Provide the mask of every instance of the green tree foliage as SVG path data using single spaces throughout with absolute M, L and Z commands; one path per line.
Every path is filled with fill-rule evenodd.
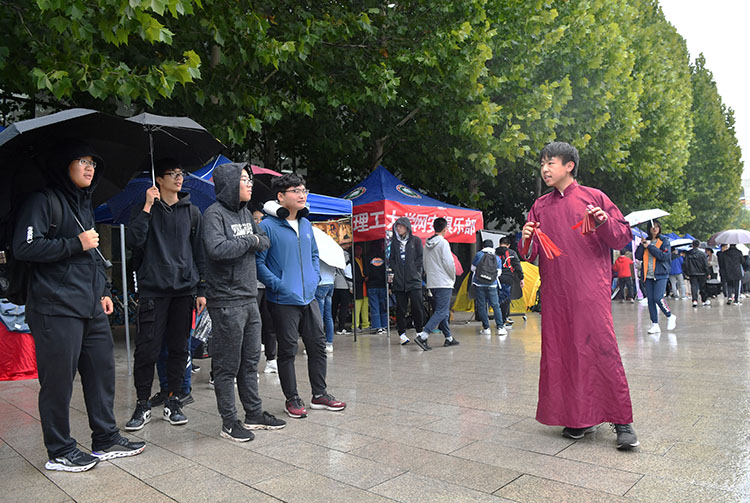
M 734 129 L 734 112 L 723 104 L 711 72 L 706 67 L 705 58 L 701 54 L 691 67 L 692 73 L 691 78 L 693 93 L 692 117 L 693 123 L 693 139 L 689 149 L 690 156 L 685 170 L 684 187 L 692 213 L 696 218 L 683 228 L 694 235 L 707 236 L 724 229 L 737 218 L 740 209 L 741 181 L 743 165 Z

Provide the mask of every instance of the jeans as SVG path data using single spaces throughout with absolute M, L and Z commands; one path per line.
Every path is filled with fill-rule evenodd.
M 658 314 L 657 305 L 668 318 L 672 315 L 669 307 L 666 302 L 665 295 L 666 290 L 667 278 L 659 279 L 649 279 L 651 278 L 645 280 L 649 312 L 652 323 L 658 323 Z
M 300 333 L 307 352 L 307 360 L 308 374 L 313 396 L 321 395 L 326 393 L 326 380 L 327 364 L 323 324 L 317 302 L 312 302 L 307 305 L 285 305 L 269 302 L 269 308 L 274 321 L 277 336 L 278 348 L 278 372 L 282 390 L 287 400 L 298 395 L 296 376 L 294 363 L 298 348 Z
M 498 294 L 498 303 L 500 307 L 500 313 L 499 315 L 501 318 L 503 326 L 509 314 L 509 310 L 511 299 L 511 285 L 499 283 L 497 288 Z
M 260 358 L 261 320 L 256 298 L 247 304 L 237 306 L 208 308 L 212 323 L 212 347 L 213 351 L 212 366 L 214 376 L 215 392 L 218 410 L 224 425 L 229 427 L 237 418 L 235 400 L 234 379 L 237 378 L 237 388 L 246 416 L 252 417 L 262 414 L 262 403 L 258 392 L 257 365 Z
M 449 324 L 450 314 L 450 304 L 452 288 L 435 288 L 431 290 L 434 303 L 434 312 L 427 322 L 424 327 L 424 333 L 429 334 L 438 326 L 447 340 L 451 337 L 451 333 Z
M 333 335 L 334 331 L 332 313 L 332 299 L 334 288 L 333 284 L 328 284 L 324 285 L 318 285 L 315 296 L 318 303 L 320 312 L 324 323 L 324 331 L 327 343 L 331 344 L 333 341 Z
M 682 273 L 674 275 L 670 275 L 669 279 L 672 289 L 672 295 L 676 298 L 681 298 L 686 296 L 684 290 L 684 278 Z
M 635 298 L 635 293 L 633 285 L 632 278 L 628 277 L 624 277 L 622 278 L 618 278 L 618 285 L 619 289 L 618 296 L 621 299 L 630 300 Z M 627 289 L 627 294 L 625 293 Z
M 388 324 L 388 314 L 386 304 L 386 298 L 387 292 L 386 288 L 368 288 L 369 303 L 372 326 L 374 329 L 386 328 Z
M 483 329 L 487 329 L 490 327 L 487 303 L 491 305 L 494 312 L 495 322 L 498 329 L 503 326 L 501 310 L 499 306 L 498 291 L 495 285 L 488 286 L 478 285 L 474 285 L 476 289 L 476 294 L 477 310 L 479 314 Z

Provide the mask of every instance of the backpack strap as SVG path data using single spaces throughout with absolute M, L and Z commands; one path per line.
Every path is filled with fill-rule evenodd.
M 195 214 L 195 212 L 199 212 L 199 209 L 195 205 L 191 203 L 189 210 L 189 215 L 191 230 L 190 235 L 191 241 L 194 239 L 197 233 L 197 229 L 199 218 Z
M 59 230 L 62 220 L 62 215 L 63 211 L 62 204 L 60 197 L 55 190 L 49 187 L 46 187 L 41 190 L 46 195 L 50 208 L 50 227 L 46 234 L 46 238 L 54 238 Z

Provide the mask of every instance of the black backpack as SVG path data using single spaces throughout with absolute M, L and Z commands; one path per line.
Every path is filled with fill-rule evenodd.
M 13 236 L 16 220 L 16 209 L 20 207 L 19 203 L 0 223 L 0 298 L 6 298 L 12 303 L 18 305 L 25 305 L 27 298 L 29 284 L 33 267 L 32 263 L 14 259 L 12 248 Z M 62 222 L 63 207 L 59 195 L 52 188 L 45 188 L 41 190 L 47 197 L 50 207 L 50 227 L 44 235 L 48 238 L 54 238 Z
M 480 285 L 490 285 L 497 281 L 498 266 L 495 254 L 490 252 L 484 252 L 484 254 L 479 261 L 475 270 L 474 282 Z

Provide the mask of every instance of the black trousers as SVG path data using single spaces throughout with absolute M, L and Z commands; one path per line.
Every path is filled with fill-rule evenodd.
M 692 301 L 697 301 L 700 292 L 700 297 L 702 302 L 706 301 L 708 297 L 705 285 L 707 279 L 705 275 L 693 275 L 689 277 L 691 288 Z
M 301 334 L 307 352 L 308 368 L 308 375 L 313 395 L 321 395 L 326 393 L 326 384 L 327 362 L 325 350 L 325 337 L 322 319 L 317 301 L 313 300 L 310 304 L 301 306 L 276 304 L 269 301 L 268 304 L 276 332 L 278 347 L 278 371 L 282 390 L 287 400 L 298 395 L 296 376 L 294 363 L 298 348 L 298 339 Z
M 396 303 L 396 317 L 398 333 L 403 335 L 407 330 L 406 321 L 407 305 L 411 302 L 411 311 L 413 323 L 415 328 L 418 333 L 423 331 L 424 325 L 424 313 L 422 303 L 422 289 L 417 290 L 405 291 L 395 291 Z
M 76 440 L 70 436 L 69 411 L 76 369 L 80 374 L 89 423 L 92 433 L 92 451 L 110 447 L 119 436 L 113 410 L 115 386 L 115 372 L 112 337 L 107 316 L 99 308 L 93 320 L 61 316 L 49 316 L 30 311 L 26 311 L 26 319 L 34 338 L 40 387 L 39 396 L 39 410 L 45 445 L 50 459 L 65 455 L 76 448 Z
M 265 288 L 258 288 L 258 307 L 260 311 L 261 320 L 262 324 L 261 329 L 261 341 L 264 346 L 264 352 L 267 361 L 274 360 L 276 359 L 277 347 L 276 336 L 273 323 L 265 293 Z
M 154 376 L 154 369 L 163 343 L 166 343 L 168 349 L 167 372 L 168 392 L 176 394 L 181 390 L 188 353 L 187 344 L 192 322 L 192 310 L 195 304 L 194 296 L 182 296 L 178 297 L 142 297 L 139 302 L 138 313 L 138 329 L 135 344 L 134 367 L 134 381 L 138 400 L 146 400 L 150 397 Z
M 332 300 L 332 315 L 334 319 L 336 330 L 341 332 L 345 327 L 346 323 L 352 320 L 349 308 L 352 299 L 352 295 L 348 289 L 334 289 Z

